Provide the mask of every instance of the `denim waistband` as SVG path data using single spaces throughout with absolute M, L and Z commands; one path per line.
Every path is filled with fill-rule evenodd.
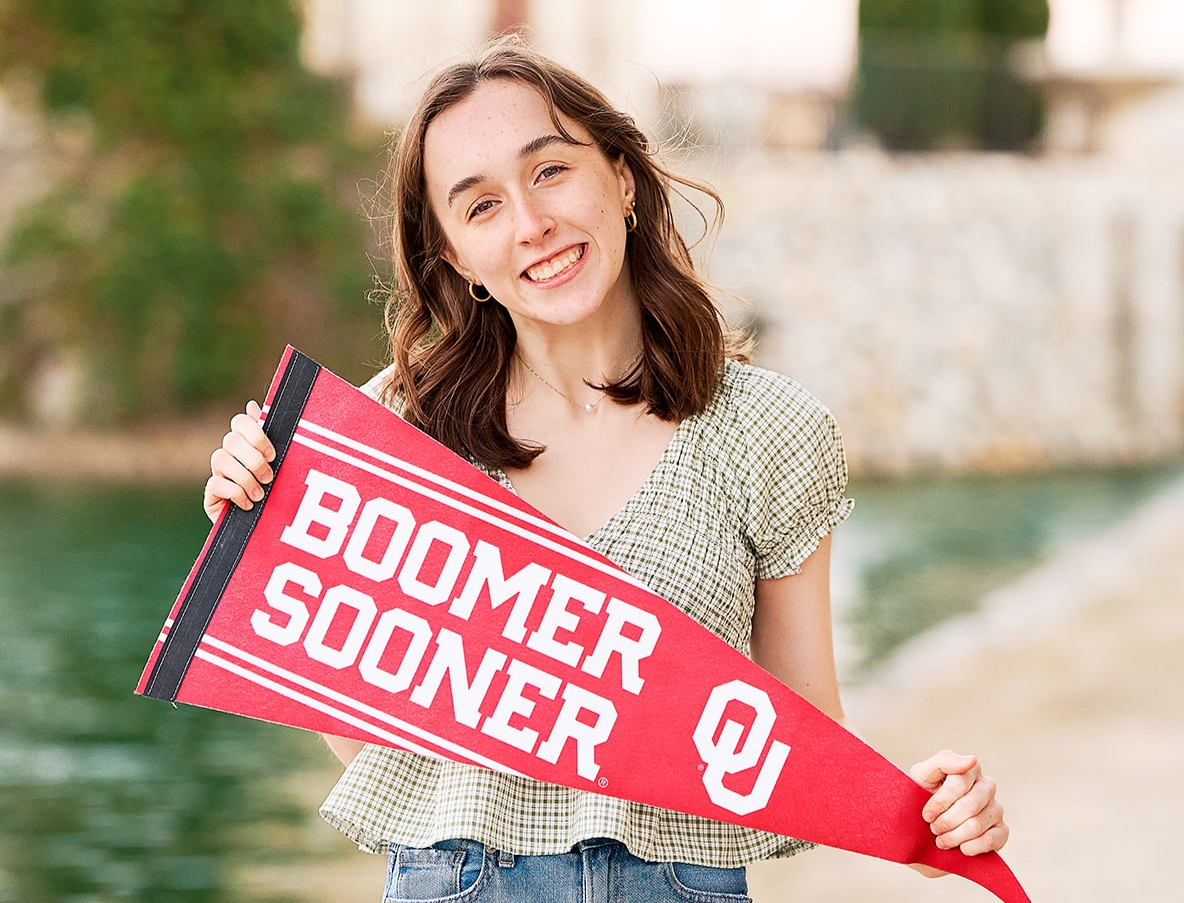
M 511 856 L 516 855 L 487 846 L 479 841 L 464 839 L 450 839 L 437 842 L 432 845 L 434 849 L 447 851 L 470 850 L 484 850 L 496 856 L 504 855 Z M 625 850 L 625 845 L 615 838 L 599 837 L 580 840 L 571 847 L 570 852 L 576 854 L 609 846 L 618 846 Z
M 624 844 L 620 841 L 613 838 L 592 838 L 579 841 L 572 848 L 572 853 L 580 853 L 586 850 L 590 850 L 613 845 L 624 848 Z

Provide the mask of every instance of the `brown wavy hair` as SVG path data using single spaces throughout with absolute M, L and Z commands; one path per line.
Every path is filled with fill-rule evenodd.
M 436 74 L 394 145 L 387 181 L 394 204 L 393 255 L 395 282 L 386 299 L 386 321 L 394 366 L 384 391 L 386 400 L 397 404 L 406 420 L 458 453 L 491 467 L 525 468 L 544 448 L 514 439 L 507 427 L 506 401 L 517 334 L 507 311 L 496 302 L 474 303 L 465 280 L 442 258 L 448 242 L 429 204 L 424 169 L 424 139 L 430 124 L 445 111 L 466 99 L 482 82 L 506 78 L 535 88 L 549 104 L 554 125 L 563 137 L 575 141 L 560 122 L 559 113 L 582 125 L 608 160 L 625 159 L 635 178 L 638 228 L 627 236 L 626 255 L 642 321 L 642 354 L 635 366 L 618 381 L 599 386 L 612 401 L 627 405 L 644 403 L 649 413 L 673 423 L 703 411 L 714 395 L 726 356 L 745 358 L 744 340 L 727 328 L 706 283 L 696 273 L 688 245 L 677 229 L 671 195 L 689 187 L 714 202 L 715 215 L 710 221 L 694 203 L 706 231 L 722 220 L 723 203 L 711 187 L 671 173 L 656 159 L 652 145 L 629 116 L 614 109 L 605 96 L 584 79 L 529 48 L 516 36 L 487 43 L 471 61 L 451 65 Z

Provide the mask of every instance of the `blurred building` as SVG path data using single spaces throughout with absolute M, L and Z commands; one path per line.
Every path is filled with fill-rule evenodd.
M 465 52 L 505 26 L 524 25 L 538 48 L 589 78 L 660 136 L 680 135 L 699 145 L 734 152 L 765 144 L 783 147 L 818 148 L 825 144 L 853 70 L 857 40 L 857 0 L 620 0 L 501 0 L 435 0 L 431 4 L 383 0 L 304 0 L 307 62 L 315 70 L 351 77 L 360 116 L 385 125 L 402 118 L 417 96 L 424 73 Z
M 1175 161 L 1184 145 L 1184 4 L 1176 0 L 1049 0 L 1051 19 L 1043 59 L 1033 67 L 1033 76 L 1046 84 L 1048 106 L 1045 144 L 1049 151 L 1098 152 L 1133 157 L 1152 158 L 1169 156 Z
M 426 3 L 379 0 L 302 0 L 305 17 L 305 57 L 312 69 L 351 78 L 359 116 L 384 127 L 401 119 L 417 96 L 426 73 L 505 27 L 525 26 L 537 47 L 587 76 L 662 138 L 679 137 L 730 157 L 754 147 L 817 150 L 836 142 L 835 125 L 852 80 L 858 49 L 858 0 L 505 0 L 436 0 Z M 1047 108 L 1044 147 L 1055 152 L 1155 153 L 1161 147 L 1184 140 L 1184 4 L 1176 0 L 1049 0 L 1051 18 L 1047 41 L 1027 49 L 1016 65 L 1045 89 Z
M 855 466 L 900 472 L 928 468 L 1010 470 L 1072 463 L 1135 462 L 1184 454 L 1184 208 L 1184 5 L 1176 0 L 1051 0 L 1048 39 L 1016 62 L 1047 91 L 1044 154 L 955 153 L 890 155 L 857 148 L 831 155 L 765 156 L 722 182 L 731 222 L 717 249 L 715 278 L 753 301 L 764 326 L 762 361 L 797 376 L 831 404 L 845 426 Z

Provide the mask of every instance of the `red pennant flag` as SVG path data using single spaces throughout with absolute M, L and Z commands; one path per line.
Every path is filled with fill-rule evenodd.
M 968 877 L 1009 903 L 1028 903 L 1028 897 L 1001 857 L 938 850 L 920 812 L 930 794 L 887 760 L 698 623 L 494 481 L 310 359 L 288 348 L 268 395 L 265 428 L 278 453 L 265 500 L 246 513 L 230 505 L 215 525 L 172 610 L 136 689 L 139 693 L 468 763 L 786 835 L 902 863 L 919 863 Z

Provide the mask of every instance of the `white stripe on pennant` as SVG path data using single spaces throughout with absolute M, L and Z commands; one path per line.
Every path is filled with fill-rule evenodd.
M 300 422 L 301 428 L 386 464 L 393 466 L 417 478 L 424 483 L 432 483 L 459 496 L 469 498 L 569 542 L 586 547 L 584 543 L 568 531 L 547 519 L 535 516 L 462 484 L 454 482 L 413 464 L 303 418 Z
M 518 776 L 523 776 L 504 765 L 468 749 L 394 717 L 380 710 L 244 651 L 232 645 L 206 634 L 201 642 L 254 668 L 318 694 L 340 705 L 346 706 L 369 718 L 432 744 L 443 750 L 490 769 Z M 340 719 L 364 729 L 378 736 L 386 736 L 386 730 L 350 716 Z M 289 691 L 268 681 L 268 687 L 285 696 L 307 705 L 307 697 L 295 690 Z M 311 707 L 339 717 L 336 709 L 323 704 Z M 421 750 L 409 746 L 414 741 L 402 741 L 398 744 L 416 752 Z M 438 758 L 444 757 L 439 753 L 427 753 Z
M 398 735 L 391 733 L 337 708 L 277 683 L 265 677 L 224 659 L 207 650 L 198 648 L 196 657 L 253 683 L 299 703 L 306 707 L 323 713 L 360 729 L 386 742 L 415 753 L 438 759 L 444 758 L 441 754 L 427 749 Z
M 578 562 L 624 582 L 648 591 L 648 587 L 611 563 L 582 554 L 547 537 L 497 517 L 428 487 L 421 485 L 381 467 L 302 435 L 298 431 L 293 441 L 426 497 L 536 544 L 552 550 L 570 560 Z M 479 496 L 483 500 L 488 501 L 487 497 Z

